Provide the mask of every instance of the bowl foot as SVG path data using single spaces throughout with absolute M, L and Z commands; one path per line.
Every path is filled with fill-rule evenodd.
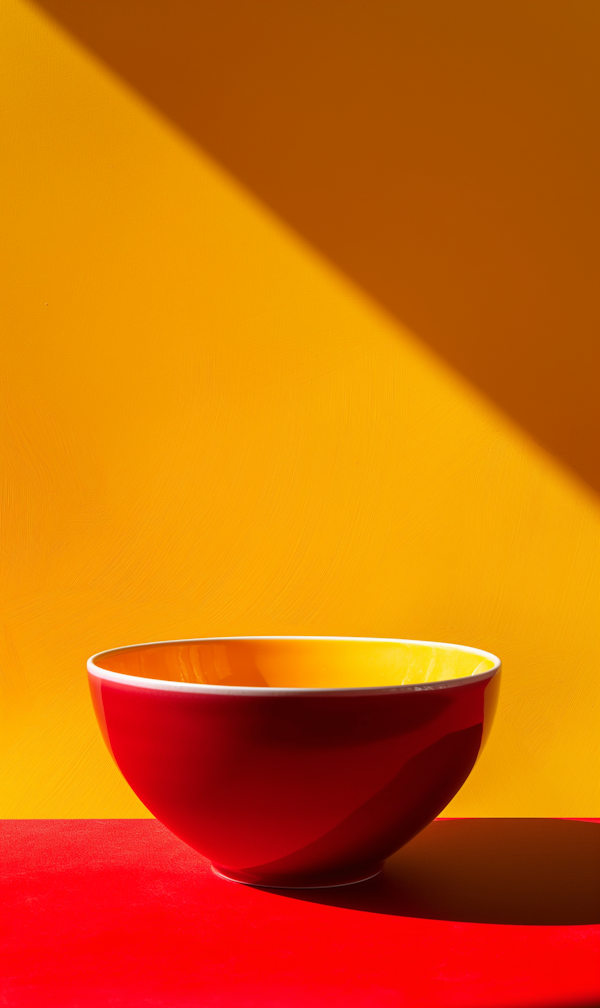
M 267 888 L 303 889 L 330 888 L 356 884 L 375 877 L 381 872 L 383 865 L 380 861 L 369 865 L 365 865 L 344 871 L 290 876 L 273 876 L 263 875 L 251 870 L 242 870 L 238 871 L 220 866 L 211 865 L 212 871 L 219 877 L 236 883 Z

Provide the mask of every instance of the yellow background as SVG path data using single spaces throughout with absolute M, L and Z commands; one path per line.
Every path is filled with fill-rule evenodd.
M 114 768 L 94 722 L 84 671 L 85 659 L 98 650 L 148 640 L 231 634 L 312 634 L 408 637 L 471 644 L 501 655 L 505 670 L 499 715 L 483 758 L 446 814 L 486 816 L 592 816 L 598 814 L 597 504 L 590 489 L 477 390 L 39 9 L 20 0 L 5 0 L 0 9 L 7 55 L 2 62 L 5 227 L 3 384 L 5 494 L 2 816 L 9 817 L 120 817 L 148 815 Z

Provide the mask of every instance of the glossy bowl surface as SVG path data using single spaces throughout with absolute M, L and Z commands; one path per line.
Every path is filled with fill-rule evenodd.
M 394 639 L 302 637 L 238 637 L 159 642 L 105 651 L 87 661 L 94 708 L 106 743 L 127 781 L 149 810 L 175 834 L 210 859 L 216 872 L 234 881 L 277 887 L 310 887 L 348 884 L 375 875 L 388 857 L 436 817 L 463 784 L 477 758 L 493 718 L 499 682 L 500 660 L 487 652 L 457 645 Z

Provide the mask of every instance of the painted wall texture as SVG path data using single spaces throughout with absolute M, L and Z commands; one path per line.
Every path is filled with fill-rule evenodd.
M 147 815 L 110 760 L 94 722 L 83 665 L 94 651 L 145 640 L 245 633 L 399 636 L 466 643 L 499 653 L 506 667 L 497 722 L 484 755 L 446 814 L 482 816 L 598 816 L 598 518 L 593 427 L 592 209 L 593 33 L 597 6 L 583 2 L 454 3 L 223 3 L 3 0 L 5 253 L 3 382 L 5 475 L 2 816 L 11 817 L 126 817 Z

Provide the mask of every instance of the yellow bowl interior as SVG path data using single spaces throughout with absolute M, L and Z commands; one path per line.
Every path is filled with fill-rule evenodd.
M 470 652 L 447 647 L 416 643 L 358 640 L 267 639 L 262 638 L 161 644 L 104 653 L 97 662 L 100 667 L 119 673 L 161 680 L 201 684 L 287 688 L 328 688 L 379 687 L 445 681 L 474 675 L 492 669 L 494 662 Z

